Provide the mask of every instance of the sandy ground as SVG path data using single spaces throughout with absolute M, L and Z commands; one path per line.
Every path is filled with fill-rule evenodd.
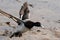
M 6 12 L 14 16 L 19 18 L 19 11 L 23 3 L 27 1 L 28 3 L 33 5 L 33 8 L 29 6 L 30 12 L 30 20 L 34 21 L 38 21 L 41 22 L 41 23 L 44 27 L 45 28 L 34 28 L 30 31 L 25 32 L 27 33 L 23 33 L 23 36 L 19 38 L 20 37 L 13 37 L 12 39 L 8 38 L 10 37 L 0 36 L 0 40 L 60 40 L 60 0 L 0 0 L 0 9 L 1 9 Z M 3 22 L 5 22 L 9 21 L 9 23 L 10 21 L 12 26 L 17 26 L 17 25 L 13 20 L 6 17 L 0 14 L 0 30 L 1 28 L 0 34 L 4 33 L 5 28 L 6 29 L 10 29 L 10 27 Z M 39 32 L 37 32 L 38 29 L 41 31 Z

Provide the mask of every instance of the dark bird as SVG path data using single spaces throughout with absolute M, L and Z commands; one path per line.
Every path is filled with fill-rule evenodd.
M 21 22 L 18 27 L 17 26 L 16 32 L 15 32 L 9 37 L 11 38 L 15 36 L 16 37 L 21 37 L 23 35 L 21 34 L 29 30 L 31 30 L 34 26 L 38 27 L 42 27 L 40 22 L 35 22 L 28 20 L 30 21 L 26 21 L 23 23 Z

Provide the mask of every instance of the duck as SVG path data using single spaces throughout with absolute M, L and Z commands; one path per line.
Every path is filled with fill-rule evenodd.
M 16 37 L 21 37 L 23 35 L 21 34 L 29 30 L 31 30 L 34 26 L 38 27 L 42 27 L 40 22 L 34 22 L 29 20 L 24 22 L 19 23 L 15 30 L 14 34 L 13 32 L 12 35 L 9 37 L 11 38 L 15 36 Z

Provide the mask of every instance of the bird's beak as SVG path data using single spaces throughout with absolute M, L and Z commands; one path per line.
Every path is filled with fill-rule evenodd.
M 42 28 L 45 28 L 43 27 L 45 26 L 41 25 Z

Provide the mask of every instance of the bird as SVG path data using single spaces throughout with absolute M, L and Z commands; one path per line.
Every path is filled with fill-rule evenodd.
M 40 22 L 34 22 L 29 20 L 27 21 L 23 22 L 25 23 L 21 22 L 15 30 L 14 34 L 13 32 L 12 35 L 11 34 L 10 38 L 15 37 L 21 37 L 23 35 L 21 34 L 29 30 L 31 30 L 34 26 L 38 27 L 42 27 Z

